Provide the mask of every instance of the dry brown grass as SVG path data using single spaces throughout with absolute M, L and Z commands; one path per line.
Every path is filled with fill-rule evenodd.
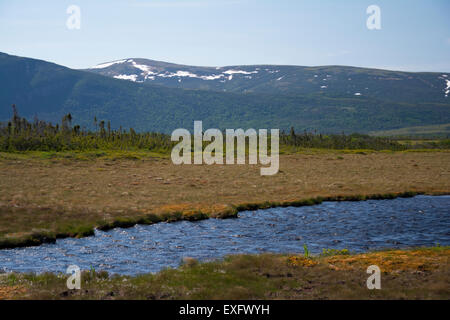
M 184 215 L 224 215 L 231 210 L 231 206 L 246 203 L 280 202 L 312 198 L 319 196 L 360 195 L 414 191 L 433 193 L 450 193 L 450 152 L 410 152 L 355 154 L 331 152 L 312 152 L 307 154 L 282 155 L 280 159 L 280 172 L 274 176 L 260 176 L 259 166 L 239 165 L 188 165 L 174 166 L 169 159 L 148 157 L 143 160 L 115 160 L 101 159 L 84 161 L 67 159 L 51 160 L 0 158 L 0 238 L 13 234 L 53 231 L 58 232 L 58 228 L 74 230 L 78 227 L 87 227 L 119 218 L 135 218 L 147 214 L 180 213 Z

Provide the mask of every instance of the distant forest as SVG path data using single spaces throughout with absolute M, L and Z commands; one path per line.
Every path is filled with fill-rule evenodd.
M 73 119 L 70 113 L 63 116 L 60 124 L 53 124 L 36 118 L 31 122 L 20 116 L 17 108 L 13 104 L 12 109 L 13 114 L 11 120 L 6 123 L 0 123 L 0 151 L 6 152 L 29 151 L 68 151 L 73 150 L 77 151 L 100 150 L 146 150 L 164 153 L 168 153 L 177 142 L 172 142 L 168 134 L 152 132 L 136 132 L 133 128 L 113 130 L 109 121 L 99 120 L 95 117 L 92 121 L 95 130 L 87 130 L 77 125 L 73 125 Z M 400 151 L 410 149 L 450 149 L 450 139 L 423 141 L 409 144 L 401 143 L 395 139 L 384 137 L 375 137 L 363 134 L 323 134 L 316 132 L 307 132 L 297 133 L 292 127 L 289 132 L 280 131 L 280 149 L 294 150 L 298 148 L 317 148 L 342 150 L 344 149 L 355 150 L 359 149 Z

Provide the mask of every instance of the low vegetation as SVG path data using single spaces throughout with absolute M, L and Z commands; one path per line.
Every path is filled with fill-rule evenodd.
M 446 300 L 450 299 L 449 283 L 450 279 L 450 270 L 449 265 L 450 247 L 438 247 L 403 250 L 389 250 L 356 254 L 333 250 L 326 250 L 326 254 L 317 256 L 265 254 L 257 255 L 236 255 L 212 262 L 201 263 L 191 258 L 186 258 L 178 269 L 167 269 L 155 274 L 146 274 L 132 277 L 128 276 L 110 275 L 104 271 L 89 270 L 82 273 L 80 290 L 68 290 L 66 286 L 67 275 L 46 273 L 42 274 L 18 274 L 12 273 L 0 275 L 0 299 L 238 299 L 441 299 Z M 381 270 L 381 290 L 369 290 L 365 284 L 369 275 L 365 272 L 370 265 L 377 265 Z
M 32 151 L 57 152 L 66 151 L 123 150 L 130 151 L 146 150 L 154 153 L 169 154 L 176 142 L 172 142 L 169 135 L 165 134 L 148 132 L 138 133 L 132 128 L 125 130 L 121 128 L 113 130 L 109 121 L 93 119 L 95 131 L 90 131 L 77 125 L 72 125 L 73 118 L 70 113 L 64 116 L 60 124 L 54 125 L 36 118 L 32 123 L 19 115 L 17 109 L 13 104 L 13 115 L 11 121 L 0 125 L 0 151 L 9 152 Z M 289 133 L 281 132 L 280 137 L 281 151 L 291 153 L 303 148 L 335 149 L 340 150 L 385 150 L 398 151 L 410 149 L 450 149 L 449 139 L 438 140 L 431 142 L 425 141 L 421 143 L 400 143 L 395 140 L 384 137 L 373 137 L 368 135 L 356 134 L 347 135 L 314 133 L 305 131 L 299 135 L 292 127 Z

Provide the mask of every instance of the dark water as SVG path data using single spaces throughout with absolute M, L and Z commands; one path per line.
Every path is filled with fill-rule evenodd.
M 95 236 L 82 239 L 61 239 L 55 244 L 47 244 L 36 247 L 21 248 L 9 250 L 0 250 L 0 270 L 26 272 L 64 272 L 68 266 L 74 264 L 83 269 L 88 269 L 92 266 L 97 270 L 130 275 L 158 271 L 165 267 L 175 267 L 179 265 L 183 257 L 192 257 L 202 260 L 216 259 L 228 254 L 272 252 L 287 253 L 303 252 L 303 244 L 306 244 L 312 253 L 320 253 L 323 248 L 347 249 L 357 252 L 380 248 L 397 248 L 415 246 L 450 245 L 450 196 L 418 196 L 413 198 L 388 200 L 374 200 L 358 202 L 326 202 L 315 206 L 295 208 L 277 208 L 240 213 L 238 219 L 219 220 L 213 219 L 196 222 L 161 223 L 148 226 L 137 226 L 127 229 L 116 229 L 106 232 L 97 231 Z

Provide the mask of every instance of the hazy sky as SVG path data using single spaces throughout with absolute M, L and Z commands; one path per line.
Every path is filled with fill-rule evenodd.
M 101 0 L 54 0 L 0 0 L 0 52 L 47 60 L 73 68 L 85 68 L 104 62 L 125 58 L 145 58 L 193 65 L 216 66 L 244 64 L 349 65 L 416 71 L 435 71 L 450 72 L 450 0 L 442 0 L 258 0 Z M 381 7 L 381 30 L 368 30 L 366 26 L 366 8 L 373 3 Z M 81 9 L 81 29 L 69 30 L 65 24 L 70 15 L 65 11 L 72 3 Z

